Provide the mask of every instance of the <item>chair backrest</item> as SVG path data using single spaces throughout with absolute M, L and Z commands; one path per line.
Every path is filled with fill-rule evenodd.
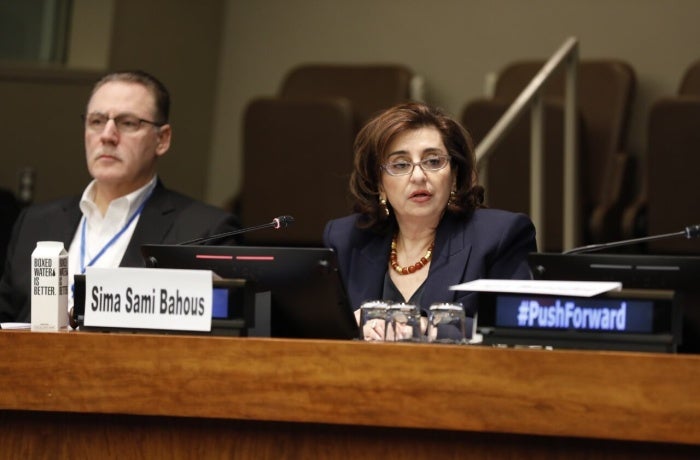
M 580 62 L 578 75 L 579 157 L 580 209 L 584 243 L 619 239 L 619 216 L 605 215 L 604 224 L 592 217 L 601 214 L 598 209 L 604 202 L 609 210 L 610 190 L 620 189 L 620 184 L 611 182 L 621 179 L 613 173 L 624 163 L 625 188 L 632 185 L 628 178 L 632 173 L 625 162 L 616 157 L 623 149 L 627 134 L 628 121 L 636 83 L 634 71 L 628 64 L 617 60 L 585 60 Z M 487 183 L 487 201 L 490 206 L 524 212 L 529 209 L 529 171 L 530 127 L 529 116 L 525 116 L 507 136 L 489 160 Z M 563 69 L 545 89 L 545 156 L 546 194 L 545 211 L 546 229 L 544 233 L 546 240 L 545 250 L 562 250 L 562 220 L 561 197 L 562 170 L 564 77 Z M 543 66 L 545 61 L 519 61 L 507 66 L 499 75 L 495 87 L 493 99 L 477 101 L 466 106 L 462 115 L 463 124 L 472 134 L 476 143 L 480 142 L 494 124 Z M 632 192 L 624 191 L 625 198 Z
M 530 116 L 526 115 L 517 122 L 515 126 L 501 142 L 489 159 L 485 181 L 487 185 L 486 204 L 491 207 L 529 214 L 530 208 L 530 158 L 529 154 L 530 136 Z M 546 147 L 544 152 L 545 172 L 547 179 L 544 192 L 545 200 L 545 228 L 537 231 L 545 237 L 540 239 L 539 251 L 557 252 L 563 249 L 563 231 L 562 227 L 563 211 L 563 139 L 564 117 L 562 105 L 548 102 L 545 106 L 545 129 Z M 487 99 L 478 99 L 467 104 L 462 112 L 461 121 L 473 137 L 476 144 L 483 139 L 508 108 L 509 103 Z M 579 130 L 581 125 L 579 118 Z
M 583 60 L 579 62 L 578 77 L 578 102 L 583 122 L 583 136 L 586 146 L 586 152 L 581 152 L 589 172 L 598 175 L 599 171 L 607 169 L 614 153 L 624 151 L 628 130 L 630 113 L 636 87 L 636 77 L 633 68 L 622 60 Z M 544 65 L 544 61 L 520 61 L 507 66 L 499 75 L 495 88 L 494 99 L 512 102 Z M 559 72 L 558 77 L 546 88 L 546 100 L 561 102 L 565 94 L 563 72 Z M 587 198 L 596 203 L 601 197 L 601 187 L 597 177 L 582 177 Z
M 356 129 L 360 128 L 374 115 L 380 111 L 402 102 L 412 99 L 412 80 L 415 74 L 403 65 L 383 64 L 366 65 L 356 64 L 305 64 L 292 69 L 284 78 L 280 92 L 280 97 L 297 99 L 327 97 L 342 97 L 349 100 L 355 112 Z
M 700 221 L 700 201 L 695 190 L 696 172 L 700 166 L 697 153 L 700 149 L 700 134 L 696 131 L 700 121 L 700 60 L 691 63 L 684 73 L 676 95 L 661 98 L 652 105 L 648 116 L 647 149 L 640 177 L 641 181 L 637 198 L 625 209 L 623 223 L 625 239 L 644 236 L 678 232 L 688 225 L 694 225 Z M 700 240 L 666 239 L 654 241 L 639 249 L 654 253 L 700 253 Z
M 686 226 L 700 223 L 700 198 L 698 198 L 698 173 L 700 166 L 700 99 L 685 97 L 671 97 L 657 100 L 651 108 L 648 127 L 648 140 L 646 184 L 647 188 L 647 235 L 654 235 L 682 231 Z M 653 242 L 648 245 L 649 252 L 660 253 L 700 254 L 700 239 L 675 238 Z
M 692 63 L 685 71 L 679 86 L 677 97 L 662 98 L 653 104 L 649 116 L 648 133 L 647 168 L 645 172 L 645 197 L 647 201 L 646 222 L 648 235 L 653 235 L 680 231 L 688 225 L 700 224 L 700 200 L 697 196 L 697 173 L 700 169 L 700 133 L 698 129 L 700 125 L 700 60 Z M 648 252 L 657 253 L 700 254 L 700 239 L 690 240 L 679 238 L 656 241 L 648 244 Z
M 700 59 L 689 66 L 686 70 L 681 81 L 678 92 L 679 95 L 693 95 L 700 96 Z
M 285 230 L 266 230 L 248 233 L 244 236 L 245 243 L 299 246 L 321 246 L 323 229 L 327 221 L 349 213 L 348 182 L 352 167 L 352 145 L 354 134 L 352 108 L 345 99 L 290 100 L 275 98 L 261 98 L 252 101 L 246 109 L 244 127 L 244 183 L 238 198 L 238 210 L 242 223 L 249 226 L 270 222 L 277 215 L 292 215 L 296 222 Z

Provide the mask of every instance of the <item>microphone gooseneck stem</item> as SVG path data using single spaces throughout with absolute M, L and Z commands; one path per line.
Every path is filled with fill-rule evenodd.
M 179 243 L 177 245 L 189 245 L 203 242 L 208 241 L 218 240 L 224 238 L 237 235 L 242 233 L 246 233 L 252 231 L 259 230 L 272 227 L 279 228 L 279 220 L 275 218 L 272 222 L 252 227 L 249 227 L 211 236 L 203 237 Z
M 563 252 L 563 254 L 574 254 L 590 252 L 621 246 L 629 245 L 674 237 L 687 235 L 687 230 L 682 231 L 651 236 L 625 240 L 614 242 L 598 244 L 594 244 L 576 248 Z

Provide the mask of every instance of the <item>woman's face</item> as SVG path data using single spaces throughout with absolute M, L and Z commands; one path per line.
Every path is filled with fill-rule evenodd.
M 414 165 L 412 173 L 398 176 L 389 174 L 386 169 L 382 169 L 380 188 L 380 194 L 390 203 L 398 222 L 420 221 L 435 227 L 439 221 L 446 207 L 455 179 L 449 160 L 444 168 L 432 171 L 425 171 L 418 165 Z M 432 159 L 431 165 L 439 164 L 440 157 L 449 157 L 440 133 L 435 127 L 423 127 L 418 129 L 405 132 L 397 136 L 389 146 L 383 165 L 395 163 L 417 163 L 425 160 Z M 403 164 L 404 170 L 410 171 L 411 166 Z

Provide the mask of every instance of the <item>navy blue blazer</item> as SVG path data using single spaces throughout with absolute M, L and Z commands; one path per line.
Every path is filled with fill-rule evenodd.
M 79 207 L 80 197 L 72 197 L 26 208 L 16 222 L 8 249 L 3 276 L 0 282 L 0 321 L 30 322 L 30 258 L 37 241 L 62 241 L 67 250 L 83 215 Z M 166 188 L 159 181 L 144 208 L 120 264 L 125 267 L 145 267 L 140 251 L 142 244 L 174 244 L 196 238 L 209 236 L 234 230 L 240 226 L 234 216 L 220 209 L 197 201 Z
M 473 316 L 477 309 L 476 294 L 461 291 L 449 291 L 450 286 L 482 278 L 501 279 L 530 279 L 531 275 L 527 262 L 527 253 L 536 252 L 535 229 L 530 219 L 526 215 L 492 209 L 478 209 L 464 218 L 446 214 L 438 225 L 432 260 L 424 286 L 421 308 L 426 309 L 434 302 L 462 302 L 468 316 Z M 392 235 L 380 235 L 369 230 L 357 229 L 356 224 L 359 215 L 355 214 L 331 221 L 326 226 L 324 233 L 324 244 L 337 252 L 340 270 L 352 308 L 358 309 L 362 302 L 382 298 L 384 278 L 388 265 Z

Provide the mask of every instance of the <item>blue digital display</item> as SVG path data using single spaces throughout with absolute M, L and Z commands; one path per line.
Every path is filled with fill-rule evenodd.
M 212 305 L 212 319 L 224 319 L 228 318 L 229 296 L 229 290 L 225 288 L 213 288 Z
M 576 330 L 590 332 L 652 333 L 654 329 L 654 305 L 652 301 L 609 298 L 566 298 L 552 297 L 499 295 L 496 299 L 496 311 L 495 326 L 508 328 L 550 330 Z

